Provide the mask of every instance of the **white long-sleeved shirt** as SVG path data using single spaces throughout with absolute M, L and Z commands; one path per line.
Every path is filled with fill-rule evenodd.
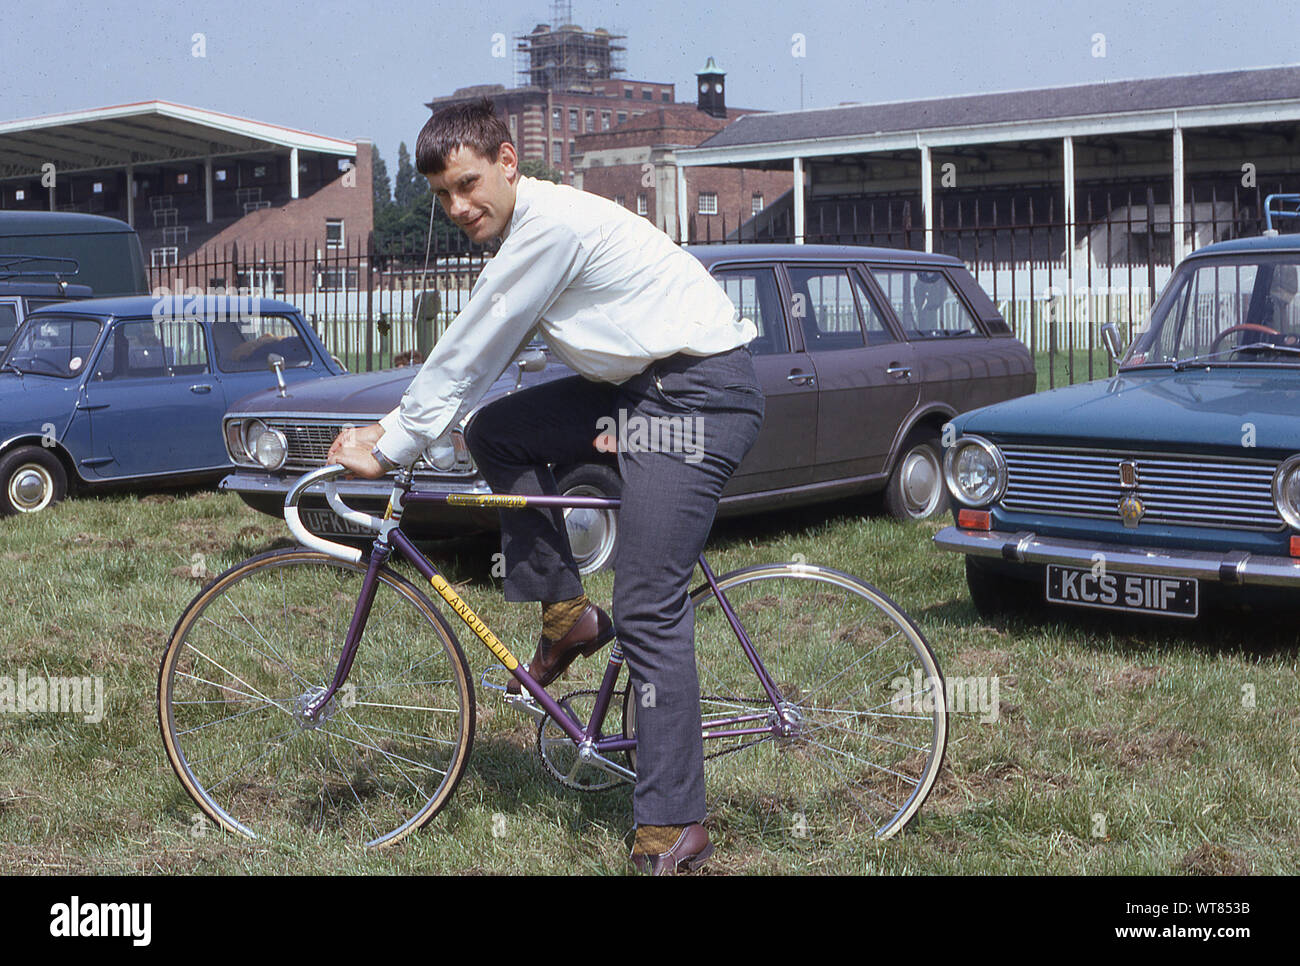
M 462 421 L 538 329 L 556 357 L 580 374 L 597 381 L 620 383 L 644 370 L 653 361 L 679 353 L 707 356 L 745 345 L 758 334 L 753 321 L 741 319 L 727 295 L 696 258 L 681 249 L 648 220 L 607 199 L 563 185 L 520 176 L 515 207 L 499 251 L 486 264 L 472 290 L 470 300 L 441 337 L 404 394 L 401 404 L 379 421 L 385 431 L 377 447 L 394 462 L 406 466 Z

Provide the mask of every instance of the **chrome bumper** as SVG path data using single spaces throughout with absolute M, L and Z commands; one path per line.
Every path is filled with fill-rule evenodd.
M 1300 587 L 1300 561 L 1287 557 L 1259 555 L 1244 551 L 1204 552 L 1108 544 L 1044 537 L 1031 531 L 1009 532 L 964 530 L 951 525 L 934 536 L 934 543 L 941 549 L 974 556 L 999 559 L 1013 563 L 1035 565 L 1054 564 L 1087 569 L 1096 565 L 1100 553 L 1107 568 L 1120 572 L 1194 578 L 1202 581 L 1230 586 L 1250 585 Z

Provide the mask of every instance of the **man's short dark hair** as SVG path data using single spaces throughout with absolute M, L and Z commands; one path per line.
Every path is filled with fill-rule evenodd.
M 503 143 L 513 143 L 507 127 L 495 113 L 493 103 L 485 97 L 476 101 L 447 107 L 437 111 L 425 124 L 416 141 L 415 162 L 418 172 L 424 175 L 436 175 L 445 170 L 448 157 L 459 147 L 470 148 L 483 157 L 495 161 Z

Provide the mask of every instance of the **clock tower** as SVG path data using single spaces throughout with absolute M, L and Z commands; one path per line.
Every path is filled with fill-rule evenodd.
M 697 104 L 699 109 L 712 117 L 723 119 L 727 117 L 725 102 L 725 74 L 716 64 L 713 57 L 709 57 L 703 69 L 697 73 Z

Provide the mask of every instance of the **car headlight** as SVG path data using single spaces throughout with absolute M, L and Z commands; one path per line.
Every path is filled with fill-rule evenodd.
M 262 432 L 257 435 L 254 441 L 253 454 L 259 464 L 264 468 L 272 471 L 280 469 L 285 463 L 287 456 L 287 440 L 283 433 L 277 430 L 264 427 Z
M 256 443 L 259 436 L 267 428 L 264 423 L 257 419 L 250 419 L 243 422 L 242 427 L 242 437 L 243 447 L 250 459 L 256 459 Z
M 995 445 L 978 436 L 963 436 L 944 455 L 944 473 L 946 485 L 957 500 L 969 506 L 984 506 L 994 503 L 1003 495 L 1007 480 L 1007 468 L 1004 458 Z
M 1286 523 L 1294 529 L 1300 529 L 1300 456 L 1293 456 L 1282 463 L 1275 472 L 1272 483 L 1272 494 L 1275 507 Z
M 233 462 L 237 463 L 246 462 L 251 458 L 244 443 L 242 421 L 235 419 L 225 422 L 225 440 L 228 452 Z

